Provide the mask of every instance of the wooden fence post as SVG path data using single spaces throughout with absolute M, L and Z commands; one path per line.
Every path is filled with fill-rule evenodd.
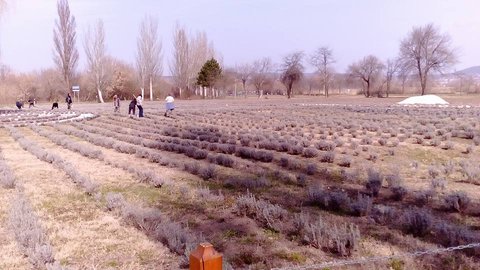
M 208 243 L 200 243 L 196 250 L 192 251 L 189 257 L 190 270 L 222 270 L 222 254 L 218 252 L 214 249 L 212 244 Z

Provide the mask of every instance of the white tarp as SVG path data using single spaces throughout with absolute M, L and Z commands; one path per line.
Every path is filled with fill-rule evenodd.
M 410 97 L 402 101 L 398 102 L 398 104 L 403 105 L 448 105 L 449 103 L 443 99 L 438 96 L 434 95 L 425 95 L 421 96 L 416 96 Z

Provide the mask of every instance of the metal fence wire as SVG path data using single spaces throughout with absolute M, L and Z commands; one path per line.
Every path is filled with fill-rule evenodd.
M 276 268 L 271 269 L 273 270 L 298 270 L 319 269 L 345 266 L 363 264 L 367 264 L 375 262 L 386 261 L 394 259 L 398 259 L 409 258 L 417 257 L 425 255 L 429 255 L 448 252 L 472 248 L 480 248 L 480 243 L 472 243 L 470 244 L 462 245 L 453 247 L 432 249 L 423 251 L 418 251 L 410 253 L 404 253 L 395 255 L 370 257 L 345 260 L 337 260 L 315 264 L 303 266 L 299 266 Z

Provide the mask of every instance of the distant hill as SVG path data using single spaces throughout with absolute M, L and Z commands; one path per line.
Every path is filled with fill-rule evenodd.
M 480 76 L 480 66 L 473 66 L 456 72 L 457 73 L 468 75 L 475 75 Z

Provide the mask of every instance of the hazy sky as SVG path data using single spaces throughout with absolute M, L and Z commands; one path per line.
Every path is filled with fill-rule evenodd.
M 87 26 L 102 18 L 105 24 L 108 50 L 111 55 L 129 62 L 134 62 L 139 23 L 146 14 L 157 16 L 164 49 L 164 75 L 169 73 L 168 65 L 172 51 L 172 29 L 177 22 L 185 26 L 192 32 L 199 30 L 205 31 L 223 57 L 225 65 L 231 66 L 268 56 L 278 63 L 289 51 L 302 50 L 309 54 L 320 46 L 331 46 L 337 60 L 336 69 L 341 72 L 351 63 L 371 53 L 384 60 L 397 55 L 400 40 L 415 26 L 433 23 L 450 34 L 454 46 L 458 51 L 460 63 L 455 68 L 460 69 L 480 64 L 480 1 L 474 0 L 268 0 L 70 0 L 70 8 L 77 21 L 77 44 L 81 58 L 80 67 L 83 68 L 83 37 Z M 56 18 L 56 0 L 6 0 L 11 3 L 0 22 L 1 61 L 18 71 L 37 70 L 53 66 L 52 55 L 54 22 Z

